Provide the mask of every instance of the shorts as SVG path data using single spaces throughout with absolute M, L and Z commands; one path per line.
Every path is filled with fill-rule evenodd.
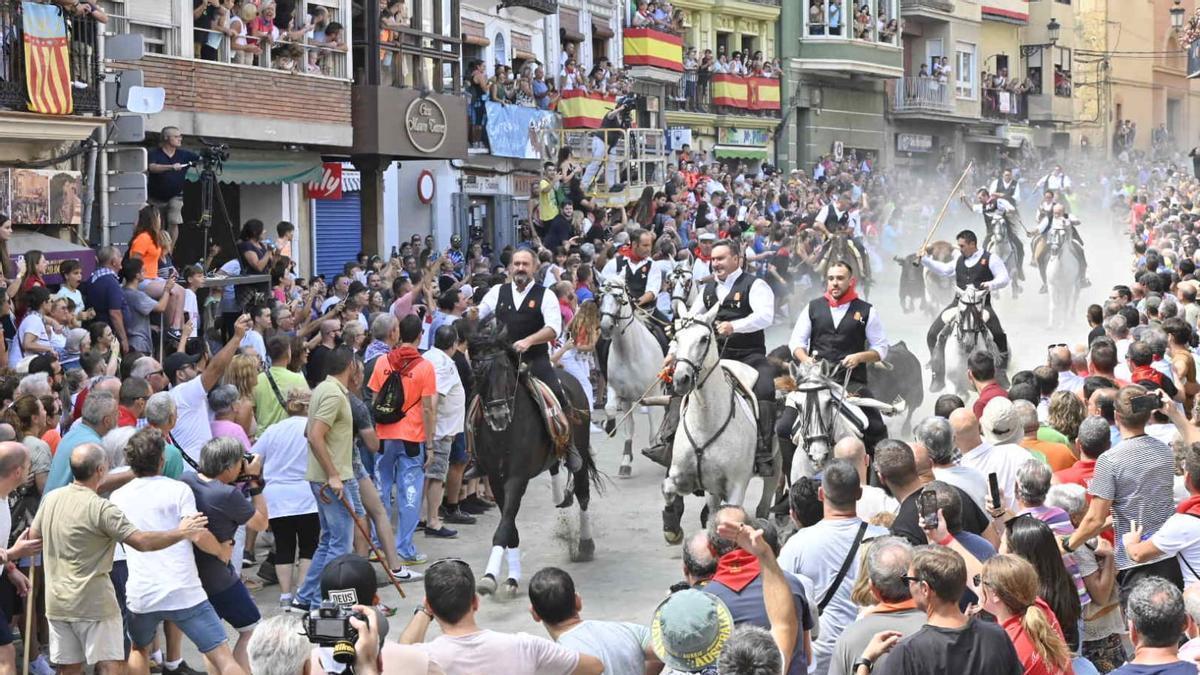
M 101 621 L 70 621 L 49 619 L 49 651 L 50 661 L 58 665 L 93 664 L 109 661 L 125 661 L 123 644 L 124 638 L 123 620 L 120 614 Z
M 240 632 L 246 632 L 252 630 L 262 617 L 254 601 L 244 583 L 240 579 L 228 588 L 209 596 L 209 601 L 218 616 Z
M 425 477 L 430 480 L 445 481 L 449 468 L 452 442 L 454 437 L 447 436 L 436 439 L 430 448 L 430 453 L 425 471 Z
M 270 529 L 275 534 L 275 555 L 274 560 L 277 565 L 289 565 L 295 562 L 298 554 L 300 559 L 311 560 L 319 541 L 320 527 L 319 517 L 316 513 L 269 518 Z
M 454 436 L 449 460 L 451 465 L 467 464 L 470 458 L 467 450 L 465 432 L 460 432 Z
M 139 649 L 147 647 L 155 638 L 158 626 L 166 620 L 176 624 L 203 655 L 216 649 L 227 642 L 226 634 L 220 618 L 209 601 L 205 600 L 197 605 L 187 608 L 173 610 L 153 611 L 142 614 L 130 611 L 128 625 L 129 635 L 134 646 Z
M 148 199 L 149 203 L 159 209 L 167 225 L 180 225 L 183 221 L 182 215 L 183 203 L 183 195 L 177 195 L 165 202 L 154 199 Z

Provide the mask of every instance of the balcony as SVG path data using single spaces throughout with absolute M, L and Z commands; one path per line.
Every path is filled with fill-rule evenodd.
M 99 42 L 102 38 L 96 21 L 88 16 L 62 18 L 61 12 L 58 19 L 64 22 L 64 39 L 68 36 L 67 45 L 70 72 L 68 81 L 59 83 L 69 87 L 72 100 L 68 109 L 64 100 L 40 103 L 59 109 L 43 114 L 98 115 L 100 111 L 99 90 L 100 75 Z M 4 36 L 3 57 L 0 61 L 0 108 L 16 111 L 30 111 L 39 112 L 31 101 L 27 83 L 26 56 L 23 48 L 24 32 L 22 22 L 21 3 L 14 0 L 0 0 L 0 30 Z
M 835 0 L 815 0 L 801 16 L 802 20 L 798 49 L 790 63 L 794 70 L 822 75 L 846 77 L 855 76 L 884 79 L 900 78 L 903 74 L 902 53 L 900 42 L 899 0 L 881 0 L 878 4 L 880 14 L 872 16 L 869 4 L 845 3 Z M 844 7 L 857 8 L 847 15 Z
M 683 53 L 684 45 L 682 35 L 668 23 L 664 23 L 649 15 L 645 15 L 635 12 L 632 23 L 624 28 L 622 42 L 624 63 L 630 70 L 630 76 L 635 79 L 670 85 L 677 82 L 683 70 Z
M 540 14 L 547 15 L 556 15 L 558 12 L 558 5 L 557 0 L 503 0 L 498 7 L 502 9 L 509 9 L 520 8 L 527 9 Z
M 756 77 L 742 77 L 725 74 L 714 75 L 701 84 L 695 72 L 685 73 L 681 88 L 677 88 L 674 95 L 668 94 L 666 101 L 666 110 L 673 112 L 680 112 L 776 119 L 780 118 L 780 80 L 774 78 Z
M 905 77 L 895 82 L 892 113 L 901 115 L 930 113 L 955 114 L 955 103 L 950 83 L 940 82 L 936 77 Z
M 1028 93 L 1020 93 L 991 88 L 983 88 L 981 98 L 981 115 L 984 119 L 1007 123 L 1024 123 L 1028 121 Z
M 901 0 L 901 9 L 902 15 L 906 18 L 914 14 L 924 14 L 928 13 L 941 14 L 953 14 L 954 8 L 953 0 Z

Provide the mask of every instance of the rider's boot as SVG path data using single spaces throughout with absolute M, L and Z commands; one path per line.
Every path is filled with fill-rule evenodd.
M 761 476 L 771 476 L 775 474 L 774 450 L 775 403 L 767 401 L 758 401 L 759 412 L 757 436 L 758 440 L 755 451 L 754 470 L 755 474 Z
M 1002 337 L 993 336 L 996 347 L 999 354 L 995 365 L 998 370 L 1002 370 L 1006 369 L 1010 358 L 1010 351 L 1006 335 Z
M 669 468 L 672 460 L 673 441 L 680 419 L 681 397 L 677 396 L 672 396 L 668 405 L 658 432 L 655 443 L 641 451 L 644 456 L 658 464 Z

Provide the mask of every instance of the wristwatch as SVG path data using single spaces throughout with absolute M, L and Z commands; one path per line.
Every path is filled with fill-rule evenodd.
M 417 606 L 414 610 L 413 615 L 415 616 L 419 613 L 425 614 L 428 619 L 432 621 L 434 617 L 430 611 L 426 609 L 423 604 Z
M 857 673 L 859 666 L 865 666 L 869 674 L 873 668 L 873 663 L 871 659 L 864 656 L 858 659 L 852 666 L 852 673 Z
M 1060 545 L 1064 552 L 1069 553 L 1073 552 L 1072 546 L 1071 548 L 1070 544 L 1071 535 L 1063 535 L 1060 539 Z

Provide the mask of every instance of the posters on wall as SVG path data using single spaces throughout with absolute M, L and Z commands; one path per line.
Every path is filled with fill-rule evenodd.
M 82 207 L 82 185 L 80 171 L 68 171 L 19 169 L 0 169 L 0 212 L 8 213 L 14 223 L 36 225 L 56 224 L 65 225 L 77 225 L 81 223 Z
M 554 161 L 558 148 L 559 116 L 554 112 L 521 106 L 487 102 L 486 107 L 486 128 L 491 154 L 504 157 Z

